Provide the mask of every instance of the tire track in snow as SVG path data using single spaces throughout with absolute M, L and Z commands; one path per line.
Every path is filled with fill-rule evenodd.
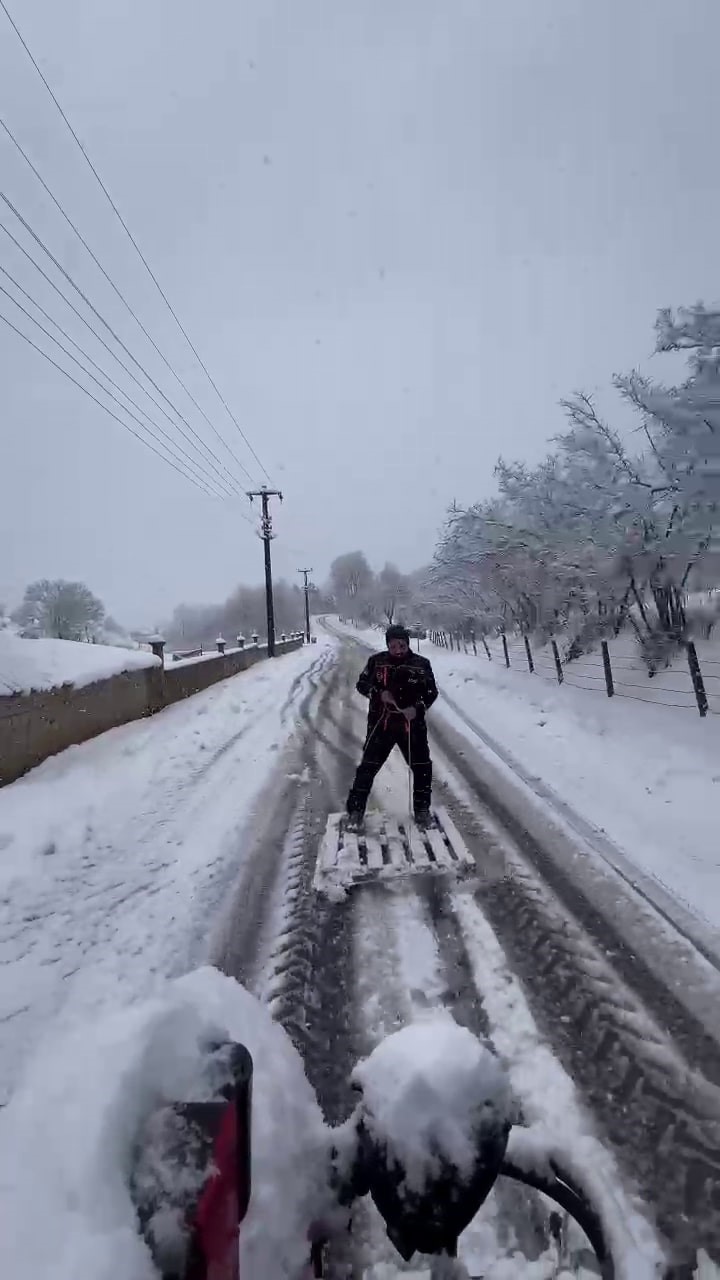
M 649 1223 L 650 1215 L 635 1193 L 624 1186 L 617 1164 L 598 1134 L 577 1093 L 575 1085 L 536 1026 L 520 984 L 510 970 L 501 945 L 471 890 L 456 888 L 448 891 L 446 907 L 458 928 L 489 1026 L 491 1038 L 507 1069 L 526 1124 L 548 1150 L 556 1152 L 562 1165 L 588 1190 L 592 1202 L 600 1209 L 619 1267 L 617 1280 L 649 1280 L 657 1276 L 662 1254 Z
M 717 1089 L 687 1063 L 667 1032 L 655 1023 L 643 1003 L 615 972 L 607 949 L 601 948 L 545 886 L 509 837 L 502 841 L 507 874 L 496 875 L 498 851 L 494 848 L 495 869 L 486 879 L 483 875 L 483 847 L 478 838 L 478 805 L 473 797 L 448 797 L 454 820 L 478 858 L 481 885 L 474 898 L 504 949 L 510 969 L 522 983 L 533 1017 L 572 1079 L 611 1146 L 622 1169 L 652 1209 L 678 1275 L 691 1276 L 696 1250 L 703 1245 L 713 1257 L 720 1253 L 720 1100 Z
M 384 1036 L 431 1012 L 444 1010 L 496 1050 L 482 996 L 474 980 L 468 955 L 449 894 L 436 877 L 419 876 L 389 885 L 367 883 L 353 890 L 356 965 L 357 1019 L 363 1053 L 369 1053 Z M 490 1197 L 461 1238 L 460 1254 L 473 1275 L 492 1274 L 495 1265 L 514 1265 L 513 1275 L 520 1277 L 531 1269 L 550 1247 L 549 1210 L 542 1198 L 510 1181 L 499 1180 Z M 374 1207 L 369 1203 L 358 1210 L 357 1235 L 365 1265 L 391 1264 L 401 1268 Z M 628 1272 L 624 1280 L 649 1280 L 654 1270 Z
M 310 881 L 327 812 L 338 807 L 357 754 L 357 714 L 351 696 L 356 664 L 341 657 L 300 705 L 300 741 L 292 768 L 302 775 L 289 780 L 282 794 L 268 787 L 275 814 L 251 861 L 263 865 L 262 888 L 252 899 L 237 897 L 235 924 L 256 914 L 264 920 L 253 936 L 249 922 L 242 925 L 249 968 L 258 976 L 258 952 L 270 922 L 274 939 L 263 969 L 266 998 L 299 1047 L 327 1118 L 336 1123 L 348 1115 L 354 1102 L 347 1079 L 357 1057 L 372 1048 L 375 1038 L 420 1015 L 430 1004 L 444 1005 L 461 1021 L 486 1034 L 489 1028 L 477 990 L 483 988 L 471 960 L 471 951 L 446 894 L 434 880 L 418 898 L 417 886 L 393 893 L 367 885 L 338 905 L 314 898 Z M 508 1256 L 519 1208 L 496 1196 L 478 1220 L 483 1255 Z M 368 1208 L 359 1213 L 356 1241 L 349 1253 L 367 1265 L 374 1260 L 397 1261 L 376 1218 Z M 499 847 L 494 853 L 494 879 L 502 884 L 507 867 Z M 338 701 L 342 709 L 339 719 L 331 710 Z M 318 722 L 326 729 L 321 740 L 315 729 Z M 336 1257 L 340 1275 L 344 1260 Z M 530 1252 L 526 1235 L 522 1246 Z
M 673 989 L 645 964 L 641 946 L 633 950 L 588 894 L 583 858 L 575 875 L 572 860 L 562 867 L 543 849 L 473 767 L 473 747 L 446 724 L 432 726 L 433 753 L 444 779 L 440 784 L 444 801 L 478 862 L 480 880 L 477 901 L 505 951 L 510 969 L 520 980 L 534 1018 L 596 1120 L 624 1172 L 653 1210 L 678 1276 L 692 1277 L 697 1249 L 703 1247 L 720 1262 L 720 1094 L 714 1082 L 720 1082 L 720 1057 L 715 1040 Z M 667 974 L 679 956 L 669 941 Z

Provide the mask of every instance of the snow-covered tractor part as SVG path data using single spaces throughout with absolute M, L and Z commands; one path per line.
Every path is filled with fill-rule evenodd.
M 348 1232 L 353 1203 L 369 1195 L 383 1218 L 389 1239 L 406 1264 L 417 1255 L 434 1260 L 418 1274 L 431 1280 L 469 1277 L 458 1257 L 458 1239 L 481 1209 L 499 1177 L 510 1178 L 545 1194 L 581 1227 L 598 1261 L 594 1274 L 613 1280 L 616 1274 L 605 1226 L 584 1190 L 521 1129 L 513 1128 L 514 1105 L 505 1073 L 496 1056 L 469 1031 L 449 1018 L 416 1023 L 386 1038 L 353 1072 L 352 1083 L 359 1095 L 358 1106 L 347 1122 L 331 1132 L 328 1144 L 326 1220 L 307 1223 L 308 1258 L 299 1280 L 334 1275 L 331 1258 L 340 1232 Z M 163 1280 L 260 1280 L 240 1273 L 239 1244 L 241 1226 L 250 1202 L 252 1060 L 241 1044 L 214 1047 L 209 1098 L 164 1106 L 149 1118 L 138 1146 L 131 1187 L 142 1231 Z
M 318 856 L 313 884 L 316 891 L 332 896 L 333 892 L 372 880 L 390 880 L 420 874 L 433 874 L 463 876 L 476 872 L 477 865 L 446 809 L 440 806 L 432 811 L 430 824 L 420 827 L 408 816 L 403 821 L 378 812 L 368 813 L 360 830 L 348 830 L 346 814 L 334 813 L 329 816 Z
M 248 1051 L 240 1044 L 215 1045 L 208 1059 L 208 1097 L 196 1101 L 171 1103 L 153 1112 L 144 1128 L 131 1178 L 131 1190 L 144 1237 L 163 1280 L 240 1280 L 238 1234 L 249 1205 L 251 1190 L 251 1127 L 253 1062 Z
M 389 1238 L 405 1263 L 418 1254 L 437 1259 L 426 1273 L 428 1280 L 468 1277 L 458 1258 L 458 1238 L 478 1214 L 499 1177 L 510 1178 L 546 1195 L 580 1226 L 594 1252 L 599 1275 L 608 1280 L 615 1277 L 615 1268 L 600 1215 L 575 1179 L 564 1172 L 550 1153 L 541 1152 L 523 1129 L 513 1128 L 515 1108 L 506 1074 L 495 1054 L 469 1031 L 449 1018 L 417 1022 L 386 1038 L 353 1073 L 352 1084 L 361 1094 L 361 1102 L 345 1127 L 338 1147 L 341 1170 L 339 1199 L 345 1203 L 369 1194 L 385 1222 Z

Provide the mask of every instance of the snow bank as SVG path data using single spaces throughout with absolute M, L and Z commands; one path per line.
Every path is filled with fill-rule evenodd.
M 243 1042 L 254 1059 L 252 1200 L 241 1234 L 241 1270 L 248 1280 L 281 1280 L 296 1275 L 308 1256 L 306 1232 L 311 1219 L 321 1212 L 327 1138 L 320 1112 L 297 1051 L 266 1009 L 234 981 L 207 967 L 171 983 L 155 998 L 89 1024 L 83 1022 L 36 1056 L 21 1088 L 0 1115 L 0 1274 L 18 1280 L 156 1280 L 157 1274 L 140 1234 L 128 1187 L 134 1140 L 152 1111 L 171 1100 L 192 1100 L 202 1094 L 207 1042 L 217 1036 Z
M 67 684 L 81 687 L 126 671 L 141 669 L 161 664 L 160 660 L 147 651 L 118 648 L 103 644 L 93 644 L 53 639 L 23 639 L 3 629 L 0 633 L 0 694 L 28 693 L 34 690 L 44 690 Z
M 454 1166 L 463 1181 L 471 1179 L 477 1159 L 479 1142 L 485 1133 L 495 1134 L 510 1122 L 511 1099 L 508 1081 L 496 1057 L 467 1029 L 458 1025 L 449 1015 L 439 1013 L 409 1025 L 382 1041 L 365 1061 L 357 1065 L 352 1078 L 363 1090 L 365 1124 L 371 1134 L 406 1171 L 406 1185 L 410 1191 L 421 1192 L 439 1172 L 443 1162 Z

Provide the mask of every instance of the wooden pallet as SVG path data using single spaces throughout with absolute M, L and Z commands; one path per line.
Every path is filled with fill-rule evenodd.
M 367 814 L 363 833 L 345 831 L 346 814 L 330 814 L 315 869 L 314 888 L 322 893 L 333 886 L 342 887 L 373 880 L 383 880 L 418 874 L 466 874 L 476 869 L 475 861 L 445 808 L 433 809 L 433 821 L 428 830 L 422 831 L 415 826 L 379 813 Z

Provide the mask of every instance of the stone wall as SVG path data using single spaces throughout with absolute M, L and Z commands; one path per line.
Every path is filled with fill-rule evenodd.
M 265 646 L 251 647 L 177 666 L 169 666 L 164 670 L 158 666 L 127 672 L 78 688 L 69 684 L 53 689 L 0 697 L 0 787 L 15 780 L 50 756 L 87 740 L 112 728 L 155 713 L 163 708 L 244 670 L 267 657 Z M 301 647 L 301 639 L 276 644 L 278 656 Z

